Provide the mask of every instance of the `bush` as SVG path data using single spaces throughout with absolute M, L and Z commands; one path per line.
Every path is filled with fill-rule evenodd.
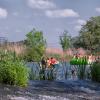
M 72 60 L 70 62 L 71 65 L 77 65 L 78 69 L 78 73 L 77 71 L 78 75 L 79 80 L 80 79 L 84 79 L 85 78 L 85 74 L 86 66 L 88 63 L 87 59 L 84 57 L 82 58 L 72 58 Z
M 85 80 L 85 75 L 86 65 L 79 65 L 78 68 L 78 75 L 79 79 L 83 80 L 84 78 Z
M 70 60 L 70 64 L 73 65 L 87 65 L 88 63 L 87 59 L 83 57 L 84 58 L 73 58 Z
M 95 62 L 91 67 L 91 76 L 93 81 L 100 82 L 100 62 Z
M 5 55 L 3 52 L 1 53 L 0 54 L 4 56 L 3 57 L 0 61 L 0 82 L 3 83 L 12 85 L 25 86 L 27 85 L 28 79 L 28 70 L 24 63 L 13 57 L 13 54 L 9 53 L 5 53 Z

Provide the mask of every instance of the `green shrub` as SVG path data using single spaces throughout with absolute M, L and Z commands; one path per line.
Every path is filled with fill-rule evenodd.
M 15 56 L 11 53 L 10 53 L 6 52 L 8 53 L 0 52 L 1 55 L 4 55 L 0 57 L 2 57 L 1 61 L 0 59 L 0 82 L 3 83 L 12 85 L 25 86 L 27 85 L 28 79 L 28 70 L 24 63 L 21 61 L 17 59 L 19 58 L 13 57 Z
M 93 81 L 95 81 L 100 82 L 100 62 L 95 62 L 91 67 L 91 76 Z
M 79 65 L 78 68 L 78 78 L 82 80 L 85 79 L 85 75 L 86 65 Z
M 70 60 L 70 64 L 72 65 L 76 65 L 78 69 L 78 72 L 77 72 L 79 80 L 80 79 L 84 79 L 85 78 L 85 74 L 86 66 L 88 63 L 87 59 L 84 57 L 82 58 L 72 58 L 72 60 Z
M 85 58 L 73 58 L 70 60 L 70 64 L 73 65 L 87 65 L 88 63 L 87 59 Z

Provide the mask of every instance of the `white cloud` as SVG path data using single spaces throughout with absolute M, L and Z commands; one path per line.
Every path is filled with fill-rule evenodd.
M 86 21 L 81 19 L 78 19 L 77 22 L 79 25 L 85 25 L 86 23 Z
M 2 8 L 0 8 L 0 18 L 6 18 L 8 14 L 7 10 Z
M 71 17 L 79 17 L 79 14 L 73 10 L 71 9 L 61 9 L 59 10 L 48 10 L 45 12 L 46 16 L 50 17 L 54 18 L 52 17 L 58 18 Z
M 74 30 L 79 31 L 81 31 L 79 30 L 83 27 L 82 26 L 86 24 L 86 21 L 81 19 L 78 19 L 77 22 L 77 24 L 74 28 Z
M 97 9 L 96 7 L 96 11 L 100 13 L 100 7 L 98 7 Z
M 56 6 L 54 3 L 48 0 L 28 0 L 28 5 L 32 8 L 40 9 L 44 9 L 55 8 Z
M 80 30 L 82 27 L 82 25 L 77 25 L 77 27 L 76 25 L 74 29 L 77 31 L 81 31 Z

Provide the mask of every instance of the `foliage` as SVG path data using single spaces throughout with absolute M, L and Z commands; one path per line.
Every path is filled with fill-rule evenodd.
M 85 77 L 85 72 L 86 66 L 88 63 L 87 59 L 84 57 L 82 58 L 72 58 L 72 60 L 70 62 L 71 65 L 77 66 L 78 70 L 78 74 L 77 72 L 78 75 L 79 80 L 80 79 L 84 79 Z
M 14 56 L 16 55 L 10 52 L 5 52 L 7 53 L 3 52 L 0 52 L 0 82 L 3 83 L 12 85 L 25 86 L 27 85 L 28 79 L 28 70 L 24 63 L 18 60 L 19 59 Z
M 29 60 L 33 60 L 37 61 L 40 60 L 44 53 L 46 48 L 46 41 L 43 36 L 43 33 L 41 31 L 37 31 L 34 29 L 26 35 L 27 39 L 26 37 L 26 43 L 25 43 L 27 46 L 27 50 L 26 55 L 27 53 L 26 58 Z
M 78 48 L 83 47 L 84 49 L 84 45 L 81 41 L 81 38 L 78 36 L 74 37 L 73 37 L 71 41 L 74 48 Z
M 60 43 L 64 52 L 66 50 L 71 46 L 71 41 L 70 43 L 71 37 L 69 36 L 68 35 L 67 31 L 64 31 L 63 35 L 61 36 L 60 37 Z
M 100 62 L 95 62 L 91 67 L 91 76 L 93 81 L 95 81 L 100 82 Z
M 87 59 L 83 57 L 84 58 L 73 58 L 70 60 L 70 64 L 73 65 L 87 65 L 88 63 Z
M 72 58 L 72 57 L 73 56 L 64 54 L 63 58 L 64 60 L 69 62 Z
M 80 33 L 78 37 L 74 38 L 74 44 L 73 42 L 74 47 L 82 47 L 89 50 L 93 52 L 95 51 L 96 52 L 100 51 L 100 16 L 95 17 L 89 18 L 91 19 L 87 21 L 86 25 L 83 25 L 83 26 L 80 31 Z

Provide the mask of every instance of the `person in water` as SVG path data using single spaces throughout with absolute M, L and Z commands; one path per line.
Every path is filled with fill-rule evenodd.
M 45 78 L 49 80 L 52 79 L 51 76 L 51 68 L 52 70 L 51 62 L 50 58 L 47 58 L 46 65 L 45 74 Z
M 56 58 L 51 57 L 51 62 L 52 70 L 51 71 L 54 79 L 56 79 L 58 67 L 59 62 L 55 59 Z
M 40 74 L 42 75 L 42 79 L 45 79 L 45 74 L 46 64 L 46 60 L 44 56 L 41 60 L 41 67 Z

